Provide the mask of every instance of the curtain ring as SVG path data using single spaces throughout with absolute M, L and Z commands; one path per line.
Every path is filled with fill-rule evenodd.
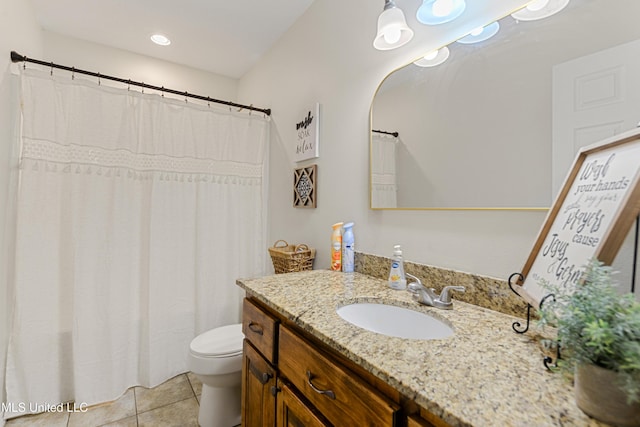
M 210 109 L 211 106 L 210 104 L 211 98 L 207 96 L 207 104 Z
M 141 93 L 144 94 L 144 86 L 145 88 L 144 83 L 142 80 L 141 85 Z
M 130 89 L 131 79 L 128 80 L 128 85 L 127 89 L 129 92 Z
M 185 103 L 189 102 L 188 101 L 187 97 L 189 96 L 187 91 L 186 90 L 184 94 L 185 96 Z
M 53 74 L 54 65 L 53 60 L 50 64 L 50 76 L 54 75 Z
M 164 97 L 164 86 L 162 86 L 161 89 L 161 97 Z
M 99 87 L 101 84 L 100 74 L 99 71 L 97 74 L 98 82 Z
M 72 67 L 72 80 L 76 79 L 75 78 L 75 67 Z

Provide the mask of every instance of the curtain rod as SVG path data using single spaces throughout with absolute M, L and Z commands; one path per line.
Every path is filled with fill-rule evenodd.
M 391 135 L 398 138 L 399 134 L 398 132 L 391 132 L 380 130 L 372 130 L 372 132 L 377 133 L 389 135 Z
M 156 86 L 143 83 L 102 74 L 61 65 L 51 62 L 47 62 L 35 59 L 29 58 L 14 51 L 11 51 L 11 61 L 15 63 L 18 62 L 28 62 L 81 74 L 97 77 L 99 79 L 104 79 L 155 90 L 197 99 L 221 104 L 242 109 L 246 109 L 261 112 L 269 116 L 271 115 L 271 109 L 264 109 L 256 107 L 252 105 L 248 106 L 228 101 L 221 100 L 194 94 Z

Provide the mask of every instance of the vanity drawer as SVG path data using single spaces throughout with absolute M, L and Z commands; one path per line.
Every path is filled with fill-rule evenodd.
M 250 341 L 257 350 L 272 364 L 276 364 L 277 349 L 276 342 L 277 320 L 252 303 L 250 300 L 245 298 L 243 302 L 243 314 L 242 331 L 246 339 Z
M 334 362 L 297 335 L 284 327 L 280 327 L 279 338 L 279 367 L 282 376 L 286 378 L 334 425 L 372 426 L 393 426 L 399 406 L 384 397 L 369 385 L 345 368 Z

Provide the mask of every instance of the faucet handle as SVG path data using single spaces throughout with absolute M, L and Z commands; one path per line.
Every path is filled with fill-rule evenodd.
M 465 292 L 465 287 L 463 286 L 445 286 L 442 291 L 439 298 L 440 302 L 445 303 L 450 303 L 451 301 L 450 291 L 454 290 L 460 292 Z
M 417 277 L 411 274 L 407 273 L 405 273 L 406 276 L 414 280 L 415 282 L 410 283 L 409 285 L 415 284 L 421 287 L 423 286 L 420 279 Z
M 409 278 L 414 280 L 407 284 L 407 291 L 411 293 L 414 300 L 419 302 L 421 299 L 420 295 L 420 291 L 424 289 L 424 288 L 419 278 L 410 274 L 406 273 L 404 274 Z
M 419 278 L 411 274 L 405 273 L 406 276 L 413 280 L 413 281 L 407 284 L 407 291 L 413 294 L 414 299 L 418 299 L 419 297 L 418 293 L 422 290 L 424 289 L 424 287 Z

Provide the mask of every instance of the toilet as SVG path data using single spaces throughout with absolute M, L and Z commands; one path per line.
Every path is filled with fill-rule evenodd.
M 241 382 L 242 348 L 244 336 L 242 332 L 242 324 L 232 324 L 207 331 L 195 337 L 190 344 L 188 360 L 188 368 L 202 383 L 202 392 L 198 420 L 201 427 L 231 427 L 241 424 Z

